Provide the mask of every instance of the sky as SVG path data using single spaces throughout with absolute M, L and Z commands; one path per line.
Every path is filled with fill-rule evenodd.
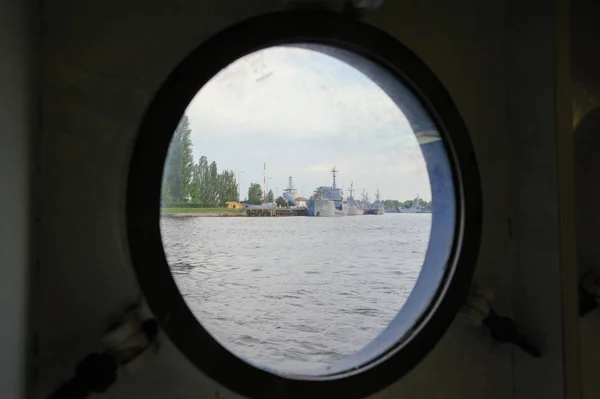
M 263 184 L 263 164 L 266 164 L 268 187 L 278 196 L 287 186 L 290 175 L 299 194 L 308 198 L 317 187 L 332 184 L 332 167 L 337 167 L 337 186 L 343 188 L 345 196 L 352 181 L 356 190 L 355 198 L 364 188 L 372 200 L 378 188 L 383 199 L 411 200 L 418 194 L 425 200 L 431 200 L 430 186 L 424 161 L 414 134 L 402 112 L 382 90 L 362 73 L 347 64 L 329 56 L 310 50 L 286 47 L 272 47 L 246 56 L 229 65 L 204 86 L 190 104 L 186 112 L 190 121 L 195 162 L 204 154 L 210 162 L 216 161 L 219 168 L 232 170 L 238 175 L 243 199 L 251 182 Z

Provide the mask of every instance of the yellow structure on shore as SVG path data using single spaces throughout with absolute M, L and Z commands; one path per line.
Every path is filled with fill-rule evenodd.
M 244 205 L 238 202 L 232 201 L 227 201 L 226 204 L 228 209 L 243 209 L 244 207 Z

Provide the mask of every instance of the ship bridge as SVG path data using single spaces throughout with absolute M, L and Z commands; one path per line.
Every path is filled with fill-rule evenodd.
M 331 171 L 333 176 L 332 186 L 328 187 L 328 186 L 321 186 L 322 194 L 322 199 L 326 200 L 330 200 L 334 202 L 336 208 L 340 208 L 342 206 L 343 198 L 343 194 L 342 189 L 338 188 L 336 182 L 336 173 L 340 171 L 334 166 Z

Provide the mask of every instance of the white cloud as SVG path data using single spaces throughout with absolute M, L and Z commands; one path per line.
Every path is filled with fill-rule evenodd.
M 209 82 L 199 93 L 186 110 L 190 119 L 196 159 L 202 154 L 217 162 L 220 168 L 243 171 L 241 182 L 245 187 L 252 181 L 262 183 L 263 162 L 267 162 L 267 174 L 273 177 L 269 188 L 283 188 L 287 183 L 287 176 L 293 176 L 298 188 L 306 185 L 305 196 L 317 186 L 331 183 L 330 168 L 336 165 L 340 171 L 339 180 L 347 186 L 352 179 L 359 190 L 364 188 L 373 194 L 378 187 L 385 198 L 406 199 L 414 197 L 418 193 L 424 198 L 431 198 L 425 165 L 416 140 L 405 117 L 385 93 L 357 70 L 335 59 L 309 50 L 282 47 L 268 49 L 247 56 L 230 65 Z

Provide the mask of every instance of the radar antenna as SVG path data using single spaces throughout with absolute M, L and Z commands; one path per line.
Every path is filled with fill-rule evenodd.
M 335 166 L 334 166 L 332 170 L 331 171 L 333 174 L 333 184 L 332 188 L 336 189 L 336 174 L 338 171 Z

